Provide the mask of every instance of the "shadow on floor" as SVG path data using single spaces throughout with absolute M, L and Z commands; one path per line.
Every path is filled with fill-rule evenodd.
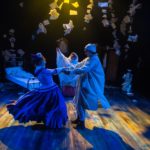
M 65 144 L 65 141 L 64 141 L 68 135 L 70 130 L 66 128 L 62 129 L 47 129 L 43 126 L 41 125 L 38 125 L 34 126 L 30 126 L 26 127 L 22 126 L 13 126 L 6 128 L 0 129 L 0 140 L 2 144 L 6 146 L 9 150 L 54 150 L 60 148 L 58 147 L 62 147 L 63 148 Z
M 94 128 L 93 130 L 85 129 L 77 129 L 80 134 L 92 145 L 93 145 L 93 149 L 96 150 L 135 150 L 132 147 L 125 143 L 121 137 L 116 133 L 112 131 L 101 128 Z
M 78 133 L 75 135 L 80 135 L 84 138 L 83 142 L 79 140 L 79 141 L 77 145 L 73 143 L 74 148 L 71 150 L 80 148 L 80 145 L 78 145 L 79 144 L 83 144 L 84 140 L 93 146 L 89 149 L 98 150 L 132 150 L 134 149 L 127 144 L 126 144 L 118 134 L 112 131 L 100 128 L 94 128 L 93 130 L 85 129 L 78 129 L 72 130 L 68 128 L 60 129 L 48 129 L 44 128 L 44 126 L 37 125 L 35 126 L 30 126 L 26 127 L 22 126 L 14 126 L 6 128 L 0 129 L 0 140 L 2 144 L 0 144 L 0 145 L 4 145 L 9 150 L 61 150 L 70 150 L 69 144 L 70 146 L 72 142 L 76 140 L 70 138 L 71 132 L 72 131 Z M 72 138 L 79 138 L 74 136 L 73 136 Z

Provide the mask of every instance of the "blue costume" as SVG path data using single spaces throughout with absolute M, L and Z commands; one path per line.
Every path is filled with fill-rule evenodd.
M 52 75 L 60 73 L 63 69 L 47 69 L 44 67 L 37 67 L 35 71 L 35 74 L 41 83 L 42 84 L 40 88 L 29 92 L 20 98 L 18 100 L 15 104 L 11 104 L 7 106 L 7 107 L 9 111 L 14 117 L 14 119 L 20 121 L 18 122 L 24 123 L 30 121 L 44 122 L 45 125 L 50 128 L 60 128 L 64 126 L 68 118 L 67 115 L 67 109 L 66 107 L 64 98 L 60 91 L 58 87 L 53 80 Z
M 75 98 L 75 100 L 77 96 L 78 102 L 77 106 L 80 120 L 83 121 L 85 120 L 85 109 L 92 110 L 97 110 L 98 106 L 98 102 L 99 100 L 101 104 L 104 109 L 106 109 L 110 108 L 110 105 L 108 101 L 104 95 L 105 76 L 101 63 L 97 54 L 96 53 L 96 49 L 95 45 L 91 44 L 88 44 L 85 48 L 86 50 L 92 52 L 90 53 L 94 53 L 89 57 L 88 57 L 76 66 L 76 69 L 75 69 L 71 72 L 75 74 L 80 74 L 80 82 L 78 82 L 77 90 Z

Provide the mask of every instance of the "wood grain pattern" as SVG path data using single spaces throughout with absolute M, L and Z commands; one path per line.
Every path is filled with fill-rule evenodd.
M 17 97 L 14 92 L 12 95 L 11 91 L 4 93 L 0 94 L 0 150 L 61 150 L 85 150 L 89 149 L 102 150 L 122 150 L 126 149 L 145 150 L 150 150 L 150 113 L 147 111 L 150 106 L 150 101 L 146 101 L 145 99 L 139 98 L 137 104 L 133 103 L 131 99 L 123 95 L 118 91 L 110 91 L 112 90 L 106 92 L 107 97 L 111 103 L 112 107 L 111 109 L 107 111 L 100 108 L 96 111 L 87 111 L 87 118 L 85 123 L 86 129 L 73 128 L 76 126 L 69 122 L 67 126 L 63 129 L 47 129 L 41 124 L 43 123 L 30 122 L 26 124 L 20 124 L 16 121 L 13 118 L 8 112 L 5 105 L 8 101 Z

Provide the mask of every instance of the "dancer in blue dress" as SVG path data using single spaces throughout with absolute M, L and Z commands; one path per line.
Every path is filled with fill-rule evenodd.
M 66 69 L 62 68 L 50 69 L 46 69 L 46 61 L 42 54 L 40 53 L 36 53 L 38 54 L 33 55 L 33 61 L 35 65 L 36 69 L 35 70 L 35 76 L 40 80 L 41 84 L 40 88 L 34 90 L 27 93 L 16 101 L 15 103 L 7 105 L 9 112 L 13 115 L 15 120 L 17 120 L 22 123 L 27 123 L 25 122 L 31 121 L 44 122 L 45 125 L 49 128 L 62 128 L 66 123 L 68 118 L 67 115 L 67 110 L 64 98 L 60 90 L 56 84 L 53 80 L 52 75 L 58 74 L 64 71 Z

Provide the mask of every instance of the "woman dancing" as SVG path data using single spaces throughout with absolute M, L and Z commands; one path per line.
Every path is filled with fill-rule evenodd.
M 46 66 L 46 61 L 42 54 L 40 53 L 36 53 L 38 54 L 32 55 L 34 64 L 35 64 L 35 76 L 40 80 L 41 84 L 40 88 L 34 90 L 27 93 L 16 101 L 17 102 L 7 105 L 9 112 L 13 115 L 15 120 L 17 120 L 21 123 L 25 123 L 31 121 L 44 122 L 45 126 L 49 128 L 63 128 L 66 123 L 68 118 L 67 115 L 67 110 L 64 98 L 55 82 L 53 80 L 52 75 L 58 74 L 64 71 L 65 69 L 66 68 L 47 69 Z

